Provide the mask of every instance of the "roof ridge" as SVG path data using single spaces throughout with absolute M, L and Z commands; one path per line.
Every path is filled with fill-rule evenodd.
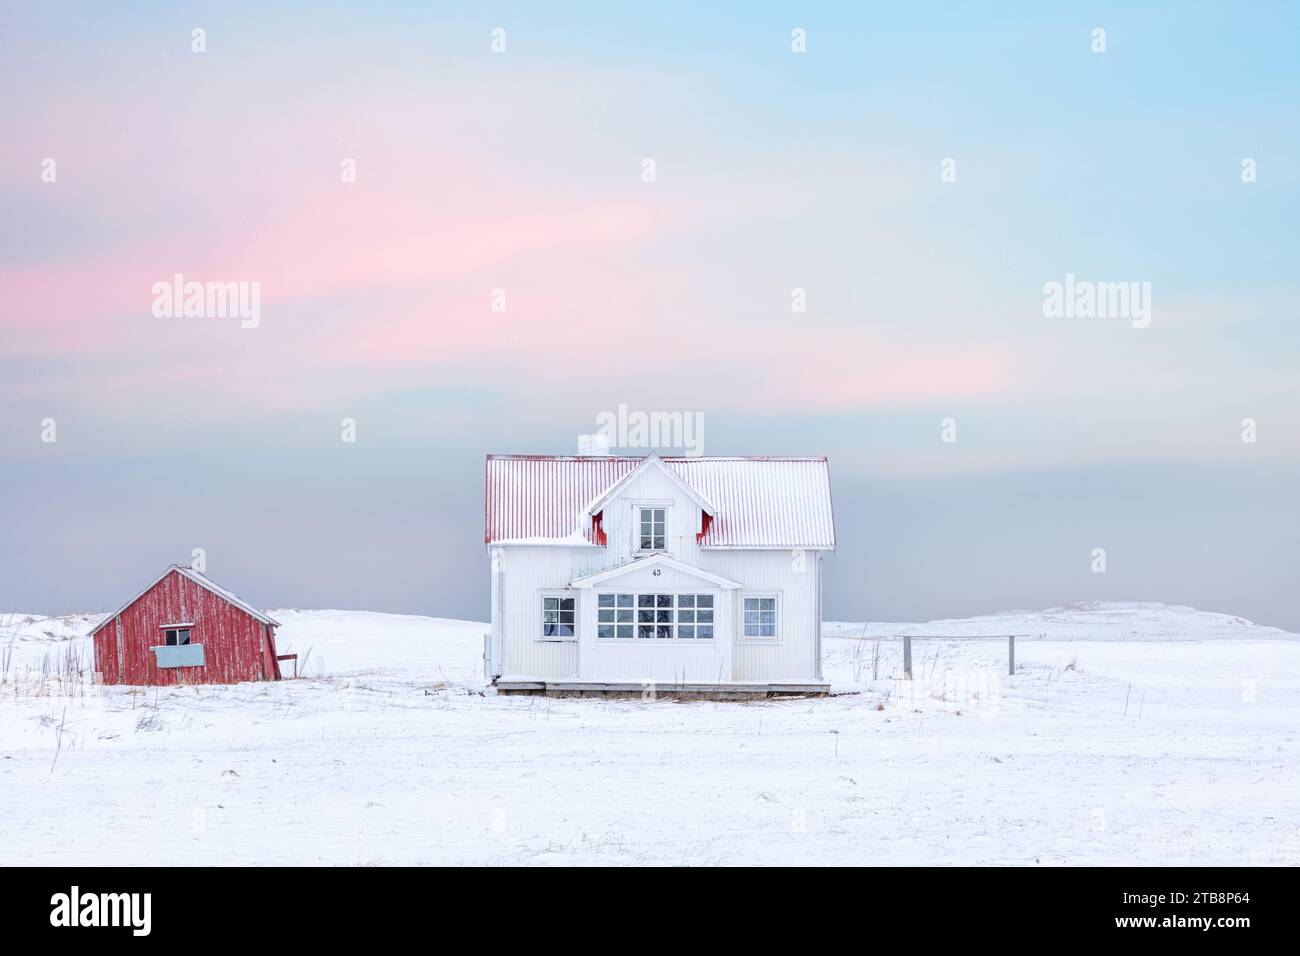
M 231 591 L 217 584 L 205 574 L 190 566 L 171 562 L 152 582 L 138 592 L 128 601 L 116 610 L 102 618 L 89 632 L 93 635 L 126 610 L 174 571 L 243 610 L 255 618 L 268 624 L 279 626 L 278 622 L 240 598 Z

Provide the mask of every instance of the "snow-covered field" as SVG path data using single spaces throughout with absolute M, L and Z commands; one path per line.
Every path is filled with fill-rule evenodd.
M 831 698 L 740 703 L 553 700 L 486 694 L 479 661 L 484 624 L 363 612 L 277 610 L 280 652 L 307 654 L 303 679 L 229 687 L 95 688 L 85 632 L 97 614 L 54 619 L 0 613 L 0 864 L 1300 864 L 1300 637 L 1235 618 L 1158 605 L 1097 604 L 915 625 L 827 624 L 825 644 Z M 914 682 L 902 681 L 900 633 L 953 636 L 914 640 Z M 1017 633 L 1017 675 L 1006 675 L 1006 633 Z

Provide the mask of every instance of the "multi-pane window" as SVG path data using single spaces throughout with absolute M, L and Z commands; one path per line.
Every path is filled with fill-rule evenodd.
M 743 605 L 743 636 L 749 638 L 773 638 L 777 636 L 776 623 L 776 609 L 777 599 L 773 596 L 745 597 Z
M 712 639 L 714 635 L 714 597 L 710 594 L 633 593 L 600 593 L 597 598 L 597 637 L 604 639 Z
M 165 646 L 178 646 L 189 645 L 191 641 L 191 629 L 187 628 L 168 628 L 164 629 Z
M 639 513 L 639 551 L 661 551 L 666 549 L 666 508 L 640 508 Z
M 575 633 L 575 598 L 555 595 L 557 596 L 542 596 L 542 638 L 547 639 L 571 638 Z
M 637 637 L 671 639 L 673 635 L 674 611 L 674 594 L 637 594 Z
M 678 594 L 677 599 L 677 637 L 682 638 L 696 638 L 709 639 L 713 638 L 714 611 L 712 594 Z
M 635 594 L 624 594 L 602 593 L 598 595 L 598 619 L 597 632 L 598 638 L 630 638 L 634 637 L 635 621 Z

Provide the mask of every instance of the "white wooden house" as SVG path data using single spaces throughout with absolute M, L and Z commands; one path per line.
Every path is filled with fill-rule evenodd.
M 820 633 L 823 556 L 836 547 L 826 458 L 590 457 L 489 455 L 486 464 L 486 542 L 491 562 L 492 631 L 485 639 L 485 665 L 499 692 L 569 694 L 700 694 L 736 696 L 823 692 Z

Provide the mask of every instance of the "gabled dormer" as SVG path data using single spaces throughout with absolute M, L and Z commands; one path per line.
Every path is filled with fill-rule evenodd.
M 585 516 L 591 523 L 593 540 L 603 546 L 618 548 L 620 558 L 632 559 L 655 554 L 668 554 L 680 557 L 685 543 L 697 544 L 707 532 L 716 513 L 715 506 L 673 470 L 657 455 L 651 454 L 587 505 Z

